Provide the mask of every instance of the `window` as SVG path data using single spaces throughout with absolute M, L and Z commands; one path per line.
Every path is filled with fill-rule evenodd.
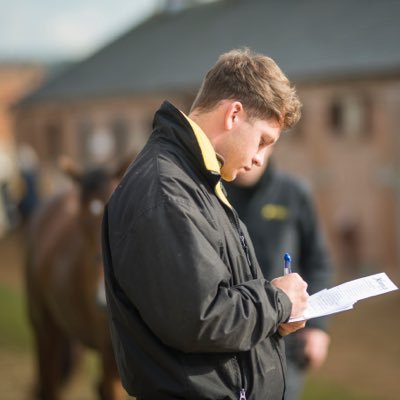
M 81 159 L 84 164 L 96 164 L 105 162 L 111 159 L 114 155 L 115 143 L 114 137 L 108 128 L 103 125 L 95 125 L 89 120 L 85 120 L 80 123 L 79 130 L 79 142 L 81 146 Z
M 371 105 L 369 100 L 366 96 L 348 95 L 342 97 L 336 98 L 332 103 L 330 108 L 329 121 L 332 131 L 337 137 L 360 138 L 369 136 L 371 129 Z
M 88 151 L 89 161 L 96 163 L 101 163 L 109 161 L 114 156 L 115 152 L 115 139 L 113 135 L 110 130 L 103 126 L 99 126 L 90 134 L 88 142 Z

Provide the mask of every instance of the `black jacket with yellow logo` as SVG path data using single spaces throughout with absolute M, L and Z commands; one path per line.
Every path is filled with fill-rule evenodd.
M 112 338 L 117 362 L 124 386 L 130 394 L 146 400 L 167 399 L 238 399 L 243 388 L 247 398 L 252 400 L 281 399 L 284 391 L 284 357 L 282 340 L 277 332 L 278 325 L 288 319 L 292 305 L 284 293 L 270 285 L 262 276 L 247 232 L 221 191 L 219 167 L 215 153 L 205 134 L 191 120 L 166 101 L 155 115 L 153 132 L 147 144 L 130 167 L 108 203 L 103 222 L 103 253 L 105 268 L 106 290 Z

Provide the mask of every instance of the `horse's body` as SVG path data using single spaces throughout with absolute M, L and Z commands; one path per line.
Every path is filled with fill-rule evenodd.
M 28 241 L 28 258 L 26 274 L 27 295 L 29 315 L 33 327 L 39 372 L 37 393 L 38 399 L 49 400 L 59 399 L 61 389 L 72 370 L 76 345 L 83 345 L 99 351 L 103 374 L 99 387 L 100 398 L 104 400 L 117 400 L 125 397 L 117 371 L 112 349 L 105 309 L 98 304 L 97 299 L 98 288 L 102 278 L 102 271 L 100 237 L 103 206 L 113 188 L 113 180 L 111 175 L 99 170 L 85 175 L 71 174 L 79 184 L 75 188 L 57 196 L 41 208 L 33 220 Z

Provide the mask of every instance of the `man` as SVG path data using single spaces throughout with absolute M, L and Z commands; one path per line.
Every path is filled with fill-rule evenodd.
M 310 193 L 299 180 L 277 170 L 270 159 L 273 147 L 271 145 L 266 152 L 263 166 L 238 175 L 234 182 L 226 186 L 228 198 L 249 230 L 262 271 L 268 280 L 281 275 L 284 253 L 288 252 L 292 256 L 293 266 L 308 283 L 308 292 L 312 294 L 331 285 L 332 270 L 326 247 L 321 234 Z M 330 339 L 326 331 L 326 318 L 319 318 L 308 321 L 305 329 L 286 337 L 286 352 L 288 364 L 288 384 L 284 399 L 291 400 L 300 398 L 306 368 L 319 368 L 326 358 Z
M 141 400 L 198 399 L 282 399 L 284 390 L 285 363 L 281 337 L 304 327 L 304 322 L 288 323 L 289 316 L 301 316 L 307 304 L 306 284 L 298 274 L 280 277 L 270 283 L 263 278 L 246 230 L 225 196 L 220 183 L 221 178 L 230 181 L 240 172 L 261 166 L 265 150 L 278 140 L 281 130 L 296 123 L 300 116 L 300 102 L 287 79 L 272 59 L 243 49 L 224 53 L 207 74 L 188 117 L 166 101 L 155 115 L 152 134 L 144 148 L 130 167 L 106 206 L 103 224 L 103 250 L 107 299 L 110 316 L 110 325 L 116 359 L 124 386 L 129 393 Z

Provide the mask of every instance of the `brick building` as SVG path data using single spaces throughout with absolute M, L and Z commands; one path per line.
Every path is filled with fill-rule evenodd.
M 220 53 L 235 47 L 245 46 L 273 57 L 296 85 L 304 104 L 304 116 L 296 130 L 284 134 L 275 152 L 278 163 L 282 168 L 304 177 L 312 185 L 328 239 L 337 263 L 351 275 L 384 270 L 400 277 L 400 56 L 396 39 L 400 33 L 400 2 L 386 0 L 367 2 L 360 0 L 337 0 L 333 2 L 283 0 L 279 1 L 251 0 L 221 0 L 176 11 L 159 13 L 107 45 L 57 78 L 48 82 L 21 102 L 17 110 L 17 132 L 19 142 L 28 142 L 36 149 L 46 170 L 51 170 L 58 156 L 65 153 L 87 164 L 111 161 L 140 148 L 148 137 L 153 113 L 163 99 L 167 98 L 186 112 L 204 74 Z

